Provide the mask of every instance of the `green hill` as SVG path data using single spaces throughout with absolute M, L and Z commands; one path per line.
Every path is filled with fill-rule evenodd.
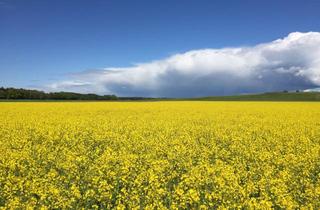
M 320 92 L 270 92 L 272 93 L 252 94 L 245 95 L 223 96 L 213 96 L 207 97 L 195 98 L 187 99 L 190 100 L 213 101 L 320 101 Z
M 69 92 L 56 92 L 46 93 L 42 91 L 34 90 L 23 89 L 13 88 L 6 88 L 0 87 L 0 101 L 17 101 L 21 100 L 24 101 L 28 100 L 33 101 L 42 101 L 46 100 L 59 101 L 85 100 L 94 101 L 106 100 L 129 101 L 182 101 L 186 100 L 199 101 L 320 101 L 320 92 L 273 92 L 257 94 L 236 95 L 230 96 L 213 96 L 193 98 L 164 98 L 130 97 L 118 97 L 114 95 L 102 95 L 104 96 L 93 94 L 84 94 Z

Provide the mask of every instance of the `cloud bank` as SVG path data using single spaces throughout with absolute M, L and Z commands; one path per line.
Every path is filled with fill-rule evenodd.
M 99 70 L 91 70 L 75 74 L 64 80 L 56 82 L 47 86 L 45 90 L 52 91 L 72 91 L 86 93 L 90 92 L 102 94 L 115 94 L 121 96 L 178 97 L 193 97 L 215 95 L 225 95 L 284 90 L 309 89 L 320 87 L 320 33 L 316 32 L 311 32 L 305 33 L 295 32 L 282 39 L 249 47 L 245 47 L 214 49 L 206 49 L 194 50 L 179 54 L 174 55 L 167 58 L 146 63 L 137 64 L 133 66 L 120 68 L 107 68 Z

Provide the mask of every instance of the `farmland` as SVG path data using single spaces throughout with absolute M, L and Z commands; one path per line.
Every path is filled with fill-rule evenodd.
M 312 102 L 235 102 L 173 101 L 167 102 L 6 102 L 0 103 L 0 208 L 38 208 L 109 209 L 113 208 L 122 209 L 209 209 L 237 208 L 282 209 L 304 208 L 309 209 L 320 209 L 320 103 Z

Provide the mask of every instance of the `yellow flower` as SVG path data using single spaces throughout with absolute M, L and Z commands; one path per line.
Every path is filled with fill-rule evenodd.
M 270 209 L 274 208 L 293 209 L 320 209 L 320 174 L 319 170 L 320 134 L 320 104 L 304 102 L 197 102 L 186 101 L 184 102 L 80 102 L 39 102 L 0 103 L 0 209 Z

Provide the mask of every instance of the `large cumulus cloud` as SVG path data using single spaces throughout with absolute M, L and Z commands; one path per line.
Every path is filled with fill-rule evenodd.
M 60 91 L 93 92 L 103 94 L 116 94 L 122 96 L 142 96 L 165 97 L 189 97 L 215 95 L 223 95 L 283 90 L 308 89 L 320 87 L 320 33 L 316 32 L 311 32 L 305 33 L 295 32 L 282 39 L 249 47 L 192 50 L 181 54 L 177 54 L 164 59 L 122 68 L 107 68 L 99 70 L 93 70 L 77 73 L 66 79 L 47 86 L 47 90 L 54 91 Z

